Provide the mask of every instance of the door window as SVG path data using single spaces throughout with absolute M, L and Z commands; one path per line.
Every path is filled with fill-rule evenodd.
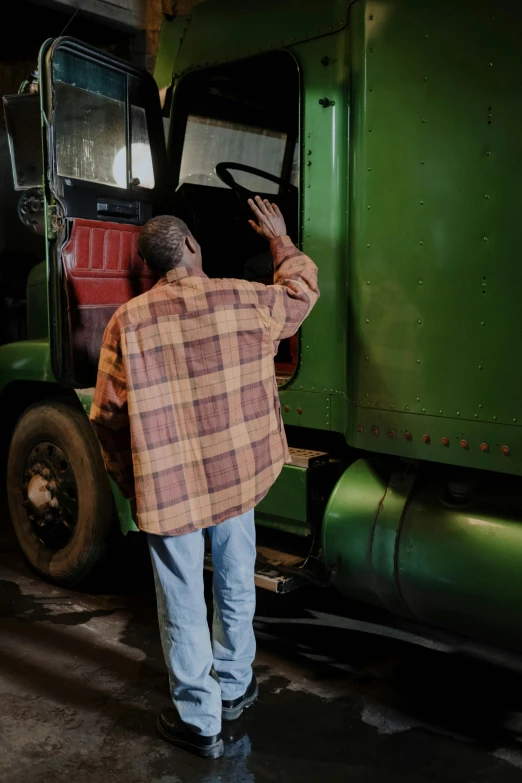
M 55 102 L 56 167 L 58 176 L 122 188 L 128 188 L 129 175 L 134 185 L 151 189 L 155 186 L 145 109 L 132 103 L 130 113 L 131 137 L 131 172 L 128 171 L 128 155 L 126 139 L 126 75 L 103 65 L 77 57 L 67 52 L 58 51 L 54 58 L 53 67 Z

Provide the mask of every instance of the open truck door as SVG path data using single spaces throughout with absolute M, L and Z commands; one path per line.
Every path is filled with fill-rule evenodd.
M 104 330 L 111 316 L 120 305 L 151 287 L 155 279 L 137 255 L 137 241 L 141 226 L 160 209 L 166 194 L 166 148 L 158 90 L 154 81 L 148 73 L 71 38 L 60 38 L 43 46 L 40 58 L 42 109 L 45 129 L 44 154 L 47 252 L 49 275 L 50 344 L 53 373 L 60 384 L 75 388 L 91 387 L 95 383 L 98 359 Z
M 47 252 L 49 336 L 52 370 L 59 387 L 75 388 L 86 408 L 90 389 L 95 383 L 99 353 L 104 330 L 113 312 L 128 299 L 150 288 L 155 281 L 136 253 L 140 226 L 161 209 L 165 192 L 166 154 L 159 98 L 155 82 L 147 73 L 68 37 L 46 42 L 40 53 L 39 77 L 33 93 L 11 96 L 5 100 L 15 189 L 22 191 L 18 213 L 29 229 L 45 235 Z M 116 523 L 110 485 L 94 430 L 74 396 L 49 394 L 25 409 L 14 428 L 9 450 L 7 483 L 10 514 L 18 541 L 32 566 L 43 576 L 60 585 L 76 585 L 88 577 L 103 558 Z M 43 130 L 43 170 L 41 153 L 40 116 Z M 125 501 L 115 494 L 116 503 Z

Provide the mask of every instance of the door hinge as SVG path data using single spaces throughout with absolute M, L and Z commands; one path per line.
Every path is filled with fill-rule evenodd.
M 63 227 L 64 224 L 63 215 L 58 205 L 54 204 L 55 205 L 49 205 L 47 209 L 48 223 L 48 232 L 53 235 L 57 235 Z

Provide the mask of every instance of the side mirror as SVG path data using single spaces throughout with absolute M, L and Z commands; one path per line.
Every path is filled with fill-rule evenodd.
M 3 97 L 3 101 L 14 185 L 15 190 L 24 190 L 43 186 L 42 146 L 40 110 L 40 99 L 38 94 L 17 94 Z

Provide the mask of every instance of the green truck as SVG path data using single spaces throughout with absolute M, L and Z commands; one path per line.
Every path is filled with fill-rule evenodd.
M 42 260 L 28 274 L 26 313 L 19 312 L 21 339 L 0 346 L 1 407 L 11 428 L 7 482 L 10 512 L 20 545 L 35 569 L 58 584 L 75 585 L 90 574 L 104 553 L 118 515 L 124 533 L 134 527 L 128 504 L 108 481 L 88 418 L 103 330 L 115 308 L 154 283 L 135 252 L 140 226 L 154 214 L 170 212 L 184 218 L 201 243 L 209 276 L 266 278 L 266 247 L 247 225 L 246 197 L 255 192 L 279 202 L 294 241 L 319 265 L 322 297 L 295 340 L 281 344 L 276 360 L 282 415 L 293 457 L 256 513 L 261 549 L 257 584 L 282 592 L 303 581 L 335 585 L 346 596 L 385 608 L 392 613 L 513 648 L 522 648 L 522 628 L 517 622 L 522 602 L 522 372 L 515 349 L 522 334 L 522 265 L 520 129 L 522 125 L 522 7 L 507 0 L 354 0 L 292 0 L 254 4 L 235 0 L 205 0 L 188 15 L 163 20 L 155 78 L 69 37 L 44 43 L 37 73 L 16 96 L 4 97 L 15 188 L 21 191 L 19 218 L 42 242 Z

